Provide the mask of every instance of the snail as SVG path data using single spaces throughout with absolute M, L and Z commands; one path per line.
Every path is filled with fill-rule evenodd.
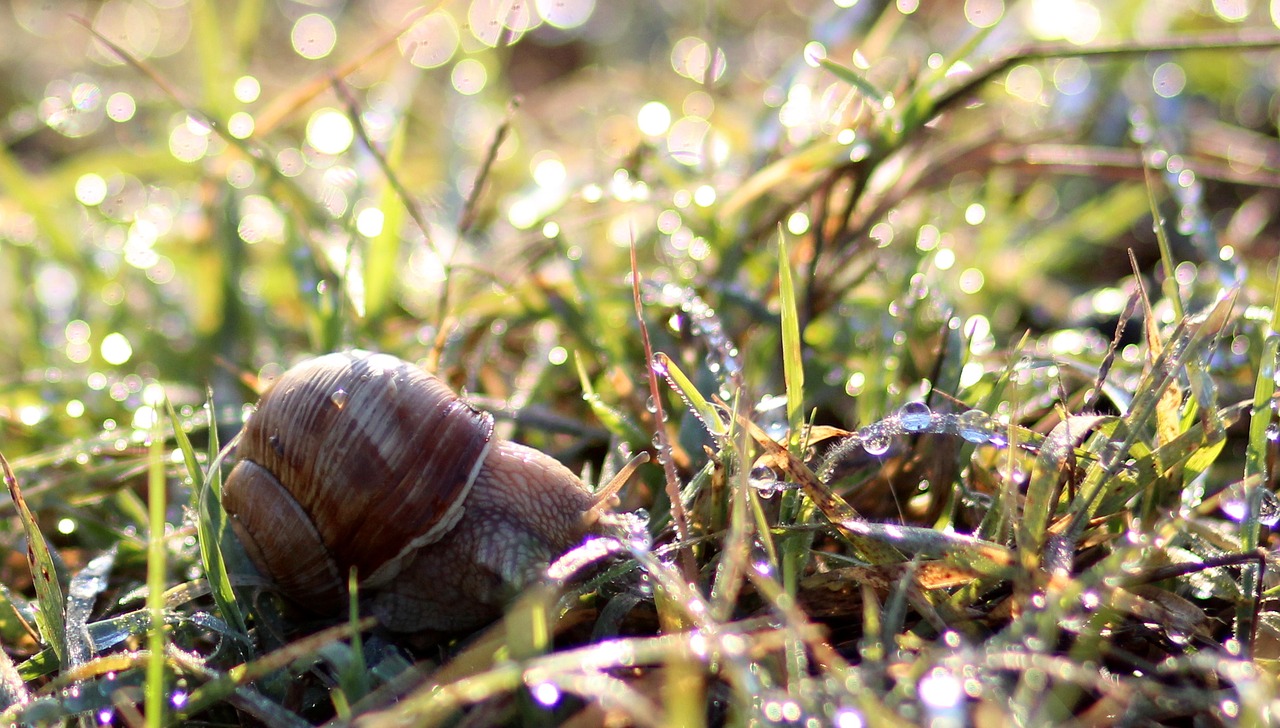
M 499 616 L 506 601 L 541 573 L 543 566 L 593 534 L 634 532 L 637 524 L 608 509 L 611 492 L 595 494 L 565 466 L 544 453 L 494 436 L 494 418 L 463 401 L 440 380 L 410 363 L 389 355 L 352 351 L 319 356 L 289 369 L 266 391 L 238 437 L 238 461 L 223 485 L 222 502 L 233 530 L 256 568 L 290 601 L 315 614 L 345 614 L 349 571 L 355 568 L 362 600 L 385 627 L 394 632 L 453 631 L 475 628 Z

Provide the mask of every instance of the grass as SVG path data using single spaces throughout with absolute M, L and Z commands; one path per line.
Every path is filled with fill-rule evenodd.
M 166 8 L 122 36 L 106 7 L 87 21 L 23 10 L 9 67 L 0 178 L 0 459 L 9 491 L 0 575 L 0 700 L 4 721 L 34 724 L 531 724 L 741 725 L 1274 723 L 1280 634 L 1274 574 L 1276 359 L 1280 346 L 1273 68 L 1280 34 L 1265 12 L 1079 4 L 1055 26 L 1069 35 L 1096 13 L 1097 37 L 1052 38 L 1037 2 L 990 14 L 864 3 L 679 12 L 600 5 L 585 25 L 565 14 L 525 28 L 518 13 L 478 27 L 505 31 L 495 41 L 469 35 L 462 3 L 400 16 L 381 3 L 294 18 L 263 2 Z M 600 484 L 638 453 L 653 456 L 621 491 L 620 509 L 647 515 L 647 538 L 597 541 L 565 555 L 480 632 L 433 639 L 390 635 L 352 605 L 326 622 L 299 621 L 266 592 L 229 532 L 218 499 L 232 440 L 263 383 L 303 356 L 356 345 L 417 360 L 499 415 L 502 433 L 556 455 Z M 449 47 L 454 33 L 467 40 L 442 67 L 417 54 Z M 97 37 L 86 56 L 49 41 Z

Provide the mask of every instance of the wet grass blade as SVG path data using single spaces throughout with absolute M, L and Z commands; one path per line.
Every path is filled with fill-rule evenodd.
M 1275 378 L 1280 347 L 1280 279 L 1273 288 L 1272 316 L 1269 326 L 1270 330 L 1264 341 L 1258 375 L 1255 381 L 1245 458 L 1245 483 L 1251 484 L 1246 490 L 1245 517 L 1241 524 L 1241 553 L 1248 553 L 1258 548 L 1261 534 L 1261 515 L 1265 484 L 1274 475 L 1268 472 L 1269 433 L 1272 427 L 1273 411 L 1272 407 L 1276 386 Z M 1257 617 L 1251 605 L 1241 604 L 1236 613 L 1236 637 L 1249 648 L 1246 654 L 1252 654 Z M 1247 594 L 1253 591 L 1263 575 L 1254 569 L 1244 569 L 1242 576 L 1242 590 Z
M 750 505 L 748 476 L 749 472 L 745 463 L 748 446 L 745 432 L 738 428 L 731 442 L 726 442 L 725 447 L 733 447 L 733 459 L 740 465 L 729 475 L 728 498 L 728 520 L 722 558 L 716 570 L 711 596 L 714 619 L 723 620 L 731 617 L 745 579 L 748 559 L 751 555 L 752 545 L 753 521 L 749 511 Z
M 1040 552 L 1045 543 L 1046 530 L 1060 491 L 1059 486 L 1063 479 L 1073 477 L 1071 471 L 1075 466 L 1075 447 L 1097 426 L 1117 418 L 1099 416 L 1070 416 L 1055 426 L 1041 446 L 1033 465 L 1026 495 L 1022 518 L 1017 519 L 1016 532 L 1022 563 L 1029 569 L 1039 566 Z
M 352 624 L 344 623 L 320 631 L 291 643 L 258 659 L 234 667 L 191 693 L 179 717 L 184 719 L 202 712 L 217 702 L 225 699 L 239 687 L 258 680 L 299 660 L 313 659 L 323 646 L 351 634 Z M 373 617 L 365 617 L 356 624 L 355 628 L 362 631 L 372 628 L 377 622 Z
M 857 71 L 837 63 L 824 57 L 820 62 L 821 66 L 846 83 L 855 88 L 864 96 L 875 102 L 879 106 L 883 107 L 887 95 L 869 81 L 864 75 Z
M 872 539 L 880 543 L 891 545 L 901 552 L 936 557 L 959 564 L 963 569 L 979 574 L 1008 577 L 1015 560 L 1013 552 L 1005 546 L 956 533 L 939 531 L 929 528 L 869 522 L 864 520 L 850 520 L 841 524 L 842 530 Z
M 654 356 L 659 363 L 669 384 L 713 437 L 720 438 L 728 435 L 728 428 L 715 409 L 705 398 L 672 359 L 662 352 L 657 352 Z
M 219 449 L 216 423 L 213 419 L 213 407 L 211 399 L 206 402 L 205 408 L 210 417 L 208 431 L 209 442 L 208 461 L 210 465 L 207 475 L 200 466 L 193 447 L 171 403 L 166 399 L 166 408 L 175 436 L 176 446 L 181 453 L 192 487 L 192 508 L 197 515 L 196 524 L 202 565 L 214 599 L 223 618 L 231 628 L 240 634 L 247 634 L 246 624 L 233 591 L 223 556 L 221 546 L 227 526 L 225 513 L 220 504 L 221 476 L 217 455 Z
M 870 537 L 868 533 L 847 528 L 849 523 L 867 523 L 855 509 L 824 485 L 810 469 L 797 457 L 768 436 L 763 430 L 742 415 L 738 420 L 760 447 L 776 462 L 781 463 L 783 471 L 797 483 L 829 521 L 850 543 L 859 557 L 870 564 L 879 565 L 906 561 L 905 557 L 896 549 Z
M 148 641 L 150 656 L 147 662 L 145 686 L 145 713 L 148 728 L 158 728 L 163 725 L 168 702 L 164 679 L 166 638 L 164 618 L 164 595 L 166 580 L 166 563 L 165 512 L 166 506 L 165 443 L 158 416 L 150 432 L 151 439 L 148 457 L 148 474 L 149 532 L 147 558 L 147 605 L 150 618 Z
M 88 621 L 97 597 L 107 588 L 107 580 L 115 561 L 116 551 L 115 547 L 92 560 L 71 579 L 69 584 L 66 615 L 67 649 L 66 669 L 74 669 L 88 661 L 95 650 L 88 629 Z
M 6 651 L 0 649 L 0 704 L 5 706 L 5 713 L 0 715 L 0 719 L 6 718 L 13 709 L 23 707 L 31 701 L 31 696 L 21 675 Z
M 793 281 L 785 235 L 779 230 L 778 240 L 779 298 L 781 318 L 781 330 L 783 369 L 787 400 L 786 411 L 790 433 L 788 447 L 795 453 L 802 445 L 800 441 L 804 417 L 803 409 L 804 395 L 804 374 L 802 358 L 802 343 L 796 293 Z
M 1184 370 L 1187 363 L 1205 357 L 1207 346 L 1225 326 L 1234 301 L 1234 294 L 1224 295 L 1204 312 L 1180 320 L 1169 337 L 1164 349 L 1149 368 L 1136 388 L 1129 412 L 1118 422 L 1113 437 L 1120 445 L 1113 444 L 1100 454 L 1100 465 L 1091 469 L 1081 487 L 1080 496 L 1071 504 L 1071 522 L 1068 532 L 1072 541 L 1077 538 L 1096 509 L 1123 457 L 1127 456 L 1153 416 L 1160 400 L 1170 382 Z
M 35 516 L 28 507 L 23 497 L 16 477 L 4 456 L 0 453 L 0 465 L 3 469 L 4 478 L 27 537 L 27 557 L 37 596 L 36 620 L 43 639 L 53 650 L 60 662 L 65 663 L 67 655 L 65 617 L 65 602 L 50 549 L 40 529 Z
M 606 429 L 615 436 L 632 443 L 644 442 L 651 437 L 644 433 L 631 417 L 620 410 L 607 404 L 596 391 L 587 372 L 581 355 L 575 353 L 574 361 L 583 393 L 583 398 L 591 408 L 592 412 Z

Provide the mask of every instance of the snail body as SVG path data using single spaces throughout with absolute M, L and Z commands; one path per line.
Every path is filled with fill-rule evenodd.
M 388 355 L 354 351 L 325 355 L 294 366 L 273 383 L 242 430 L 237 450 L 239 460 L 223 486 L 222 500 L 231 526 L 255 566 L 289 600 L 317 614 L 342 614 L 346 607 L 348 575 L 355 568 L 362 598 L 382 624 L 392 631 L 459 630 L 477 626 L 498 617 L 506 600 L 538 574 L 543 566 L 607 523 L 588 487 L 556 460 L 536 450 L 495 437 L 493 417 L 465 403 L 441 381 L 412 364 Z

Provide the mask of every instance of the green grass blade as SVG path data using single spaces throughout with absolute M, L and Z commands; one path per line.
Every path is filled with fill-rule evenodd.
M 632 443 L 642 443 L 649 439 L 632 418 L 622 411 L 607 404 L 596 391 L 587 372 L 581 355 L 575 352 L 574 360 L 584 399 L 604 427 L 612 434 Z
M 1164 219 L 1159 210 L 1159 202 L 1156 195 L 1156 186 L 1155 173 L 1145 164 L 1143 168 L 1148 202 L 1160 254 L 1161 267 L 1164 273 L 1162 284 L 1164 296 L 1173 306 L 1175 318 L 1180 320 L 1185 315 L 1182 298 L 1175 273 L 1176 264 L 1165 227 Z
M 883 106 L 887 95 L 869 81 L 864 75 L 857 71 L 823 57 L 820 62 L 822 67 L 829 71 L 838 78 L 852 86 L 869 99 L 875 101 L 877 105 Z
M 208 461 L 211 465 L 207 474 L 201 468 L 192 445 L 171 403 L 166 399 L 166 409 L 175 434 L 176 446 L 182 454 L 192 488 L 192 509 L 197 514 L 196 525 L 202 565 L 214 599 L 223 618 L 231 629 L 242 635 L 247 633 L 246 623 L 234 595 L 222 553 L 221 544 L 226 532 L 226 519 L 220 503 L 221 473 L 217 463 L 218 440 L 211 399 L 205 406 L 210 418 L 209 427 L 210 452 Z
M 40 529 L 35 516 L 28 507 L 22 495 L 17 479 L 4 455 L 0 453 L 0 465 L 3 469 L 5 481 L 26 533 L 28 545 L 28 561 L 37 594 L 37 606 L 36 619 L 43 638 L 64 665 L 66 659 L 65 602 L 49 546 Z
M 801 335 L 797 301 L 785 236 L 780 229 L 778 247 L 779 301 L 780 305 L 783 369 L 787 400 L 787 419 L 790 430 L 788 446 L 795 453 L 803 445 L 800 441 L 803 422 L 804 382 Z
M 220 122 L 224 122 L 235 103 L 233 92 L 233 79 L 237 69 L 232 65 L 236 60 L 234 54 L 228 52 L 227 23 L 219 14 L 225 5 L 209 0 L 198 0 L 192 4 L 191 18 L 192 22 L 191 34 L 196 46 L 203 88 L 201 95 L 203 102 L 199 105 L 208 111 Z
M 1245 458 L 1246 507 L 1246 518 L 1241 524 L 1241 553 L 1247 553 L 1259 547 L 1261 530 L 1260 520 L 1264 485 L 1270 478 L 1267 462 L 1270 445 L 1268 434 L 1273 419 L 1272 400 L 1276 388 L 1275 377 L 1280 344 L 1280 279 L 1274 287 L 1270 332 L 1265 339 L 1253 396 Z M 1252 651 L 1256 617 L 1252 604 L 1245 602 L 1238 607 L 1236 618 L 1236 637 Z M 1252 594 L 1263 574 L 1246 567 L 1242 574 L 1242 592 Z
M 1041 446 L 1033 465 L 1023 509 L 1023 517 L 1017 520 L 1016 535 L 1023 564 L 1034 569 L 1039 563 L 1040 552 L 1045 543 L 1045 533 L 1056 499 L 1059 484 L 1064 476 L 1064 470 L 1072 467 L 1075 447 L 1091 430 L 1107 421 L 1113 421 L 1117 418 L 1099 416 L 1070 416 L 1055 426 Z
M 390 308 L 396 294 L 396 277 L 399 267 L 404 226 L 407 213 L 404 202 L 395 185 L 386 180 L 378 198 L 378 208 L 383 214 L 383 229 L 367 243 L 364 272 L 366 316 L 375 321 Z M 389 170 L 396 170 L 400 167 L 406 145 L 406 124 L 402 119 L 393 132 L 385 153 L 385 163 Z
M 242 66 L 247 65 L 246 60 L 253 49 L 253 45 L 260 35 L 262 24 L 263 13 L 266 3 L 262 0 L 240 0 L 236 8 L 235 15 L 232 25 L 234 29 L 232 36 L 234 40 L 234 47 Z
M 76 241 L 76 236 L 64 225 L 64 215 L 55 208 L 55 202 L 59 197 L 33 177 L 11 153 L 5 144 L 0 144 L 0 189 L 34 218 L 42 234 L 46 236 L 55 255 L 65 263 L 74 263 L 78 275 L 84 276 L 89 284 L 97 286 L 98 270 L 96 266 L 88 265 Z
M 149 532 L 147 558 L 147 605 L 151 623 L 148 635 L 149 657 L 147 661 L 145 687 L 146 723 L 149 728 L 158 728 L 163 725 L 167 703 L 164 677 L 166 640 L 164 617 L 164 595 L 166 580 L 165 524 L 166 492 L 165 461 L 165 443 L 158 416 L 151 429 L 151 439 L 148 456 Z
M 1073 538 L 1082 532 L 1085 524 L 1096 508 L 1107 487 L 1114 484 L 1113 476 L 1119 464 L 1138 440 L 1143 429 L 1151 420 L 1162 396 L 1177 374 L 1185 369 L 1187 362 L 1202 359 L 1208 346 L 1225 325 L 1234 300 L 1234 295 L 1224 295 L 1204 312 L 1180 320 L 1167 340 L 1166 346 L 1135 389 L 1136 393 L 1126 416 L 1118 422 L 1114 438 L 1120 442 L 1119 447 L 1111 447 L 1102 456 L 1100 466 L 1092 468 L 1081 487 L 1080 496 L 1071 504 L 1072 520 L 1068 532 Z
M 710 404 L 672 359 L 662 352 L 658 352 L 654 354 L 660 363 L 668 383 L 677 393 L 695 416 L 699 419 L 713 437 L 719 438 L 728 435 L 727 425 L 720 417 L 717 410 Z
M 357 570 L 353 567 L 349 574 L 348 587 L 349 602 L 348 606 L 349 618 L 348 622 L 351 632 L 350 658 L 339 674 L 341 692 L 345 699 L 354 702 L 364 697 L 370 690 L 369 673 L 365 659 L 360 631 L 359 593 L 359 582 Z

